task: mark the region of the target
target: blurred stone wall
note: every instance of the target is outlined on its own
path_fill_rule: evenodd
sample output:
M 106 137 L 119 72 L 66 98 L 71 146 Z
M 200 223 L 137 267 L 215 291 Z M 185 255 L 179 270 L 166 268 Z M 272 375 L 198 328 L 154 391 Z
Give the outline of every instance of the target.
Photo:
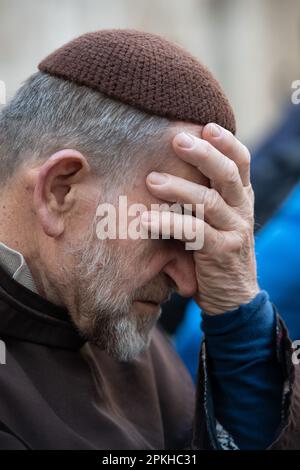
M 81 33 L 103 28 L 129 27 L 161 34 L 185 47 L 207 65 L 221 82 L 232 103 L 237 115 L 239 136 L 249 142 L 255 142 L 276 123 L 284 107 L 290 100 L 292 80 L 300 79 L 300 0 L 23 0 L 0 0 L 0 79 L 6 83 L 8 97 L 12 95 L 23 80 L 36 70 L 36 66 L 41 59 L 54 49 Z

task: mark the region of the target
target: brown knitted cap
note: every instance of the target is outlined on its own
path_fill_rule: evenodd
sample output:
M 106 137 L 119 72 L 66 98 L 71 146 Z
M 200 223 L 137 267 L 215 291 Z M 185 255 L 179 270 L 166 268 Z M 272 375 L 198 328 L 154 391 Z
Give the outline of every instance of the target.
M 216 122 L 234 133 L 236 129 L 234 115 L 231 107 L 220 86 L 208 70 L 196 59 L 183 49 L 159 36 L 133 30 L 102 30 L 86 34 L 77 38 L 55 51 L 39 64 L 40 71 L 95 89 L 110 97 L 152 114 L 172 119 L 188 121 L 203 125 L 209 122 Z

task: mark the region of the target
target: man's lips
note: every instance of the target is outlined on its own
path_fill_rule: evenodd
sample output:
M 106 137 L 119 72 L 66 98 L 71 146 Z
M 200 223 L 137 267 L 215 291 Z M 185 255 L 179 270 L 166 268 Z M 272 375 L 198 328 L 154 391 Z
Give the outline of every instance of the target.
M 167 297 L 161 300 L 150 300 L 136 299 L 137 302 L 140 302 L 145 303 L 151 305 L 157 306 L 162 304 L 169 300 L 170 296 Z
M 160 302 L 148 301 L 140 301 L 140 302 L 151 305 L 156 306 L 160 305 Z
M 153 292 L 149 292 L 149 297 L 144 294 L 139 298 L 137 296 L 134 300 L 134 303 L 141 304 L 143 304 L 143 308 L 149 308 L 149 310 L 153 310 L 157 311 L 163 303 L 167 302 L 171 297 L 173 291 L 168 290 L 170 291 L 164 290 L 166 291 L 156 292 L 158 293 Z
M 160 305 L 158 302 L 150 301 L 136 299 L 135 302 L 141 303 L 151 306 L 156 306 L 156 307 Z

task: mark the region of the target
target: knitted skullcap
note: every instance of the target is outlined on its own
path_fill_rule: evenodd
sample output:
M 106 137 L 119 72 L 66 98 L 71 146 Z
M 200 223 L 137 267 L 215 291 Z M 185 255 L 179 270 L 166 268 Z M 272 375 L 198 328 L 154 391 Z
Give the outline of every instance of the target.
M 102 93 L 107 96 L 152 114 L 176 120 L 188 121 L 203 125 L 209 122 L 216 122 L 234 133 L 236 128 L 234 115 L 231 107 L 219 84 L 209 71 L 195 58 L 182 48 L 157 35 L 131 30 L 116 30 L 103 30 L 83 35 L 73 40 L 52 53 L 38 65 L 40 71 L 89 87 Z

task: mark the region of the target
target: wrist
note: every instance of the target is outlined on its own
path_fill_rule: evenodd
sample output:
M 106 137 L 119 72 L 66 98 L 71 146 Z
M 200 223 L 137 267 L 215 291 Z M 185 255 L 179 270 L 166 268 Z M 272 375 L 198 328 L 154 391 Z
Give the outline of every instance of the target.
M 260 291 L 259 287 L 256 283 L 256 285 L 244 292 L 237 293 L 233 293 L 233 295 L 227 294 L 226 296 L 222 297 L 207 298 L 204 296 L 202 296 L 200 292 L 195 295 L 194 299 L 201 308 L 204 313 L 210 315 L 221 315 L 227 312 L 236 310 L 240 308 L 240 306 L 249 304 L 257 295 Z

